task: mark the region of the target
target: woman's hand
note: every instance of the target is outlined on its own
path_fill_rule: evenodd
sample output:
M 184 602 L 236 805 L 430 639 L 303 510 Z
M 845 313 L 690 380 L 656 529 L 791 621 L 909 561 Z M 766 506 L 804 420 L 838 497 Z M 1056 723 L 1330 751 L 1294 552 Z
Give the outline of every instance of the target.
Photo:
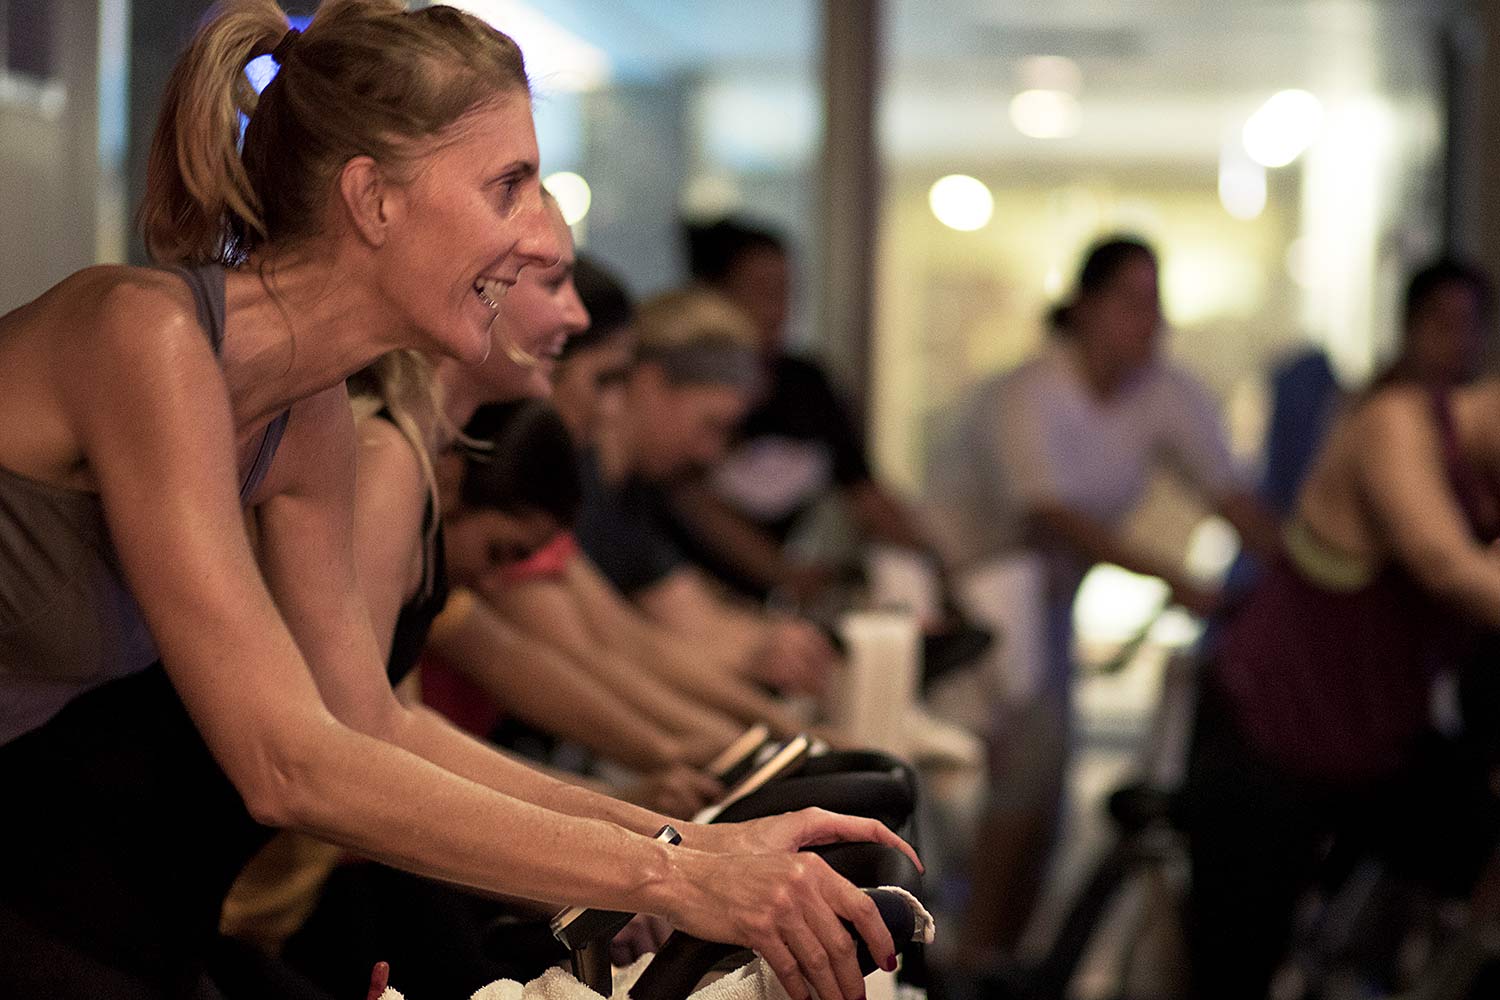
M 621 790 L 620 797 L 631 803 L 677 818 L 689 819 L 701 809 L 723 796 L 724 788 L 717 780 L 690 767 L 677 765 L 668 769 L 645 775 L 633 784 Z
M 857 961 L 855 943 L 839 921 L 849 920 L 884 969 L 895 969 L 895 946 L 874 902 L 812 853 L 711 855 L 683 852 L 682 863 L 683 883 L 674 889 L 667 914 L 673 925 L 702 938 L 750 946 L 767 962 L 793 1000 L 812 1000 L 814 990 L 821 1000 L 862 1000 L 866 993 Z
M 722 854 L 756 854 L 797 852 L 806 847 L 842 842 L 877 843 L 901 850 L 922 870 L 922 865 L 913 848 L 882 823 L 873 819 L 849 816 L 817 808 L 808 808 L 793 812 L 737 823 L 688 827 L 682 830 L 685 847 Z
M 766 624 L 764 640 L 751 664 L 751 676 L 784 692 L 822 695 L 833 671 L 841 662 L 837 652 L 827 638 L 811 623 L 799 619 L 775 617 Z

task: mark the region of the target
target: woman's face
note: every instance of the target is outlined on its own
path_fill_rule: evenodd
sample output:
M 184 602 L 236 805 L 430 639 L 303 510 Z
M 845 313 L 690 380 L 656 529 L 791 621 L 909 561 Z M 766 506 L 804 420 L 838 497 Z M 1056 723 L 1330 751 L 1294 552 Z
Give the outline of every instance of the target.
M 634 333 L 627 330 L 615 333 L 602 342 L 571 354 L 556 366 L 552 401 L 555 409 L 566 425 L 574 441 L 581 445 L 596 444 L 605 426 L 618 419 L 624 404 L 625 386 L 633 355 Z
M 1118 371 L 1129 371 L 1148 363 L 1154 358 L 1163 321 L 1156 264 L 1145 255 L 1137 254 L 1127 259 L 1105 285 L 1080 301 L 1074 328 L 1088 350 Z
M 449 578 L 458 585 L 474 588 L 503 584 L 503 569 L 530 556 L 563 530 L 557 519 L 541 511 L 507 513 L 492 509 L 461 508 L 445 519 L 443 537 Z
M 483 403 L 525 397 L 545 398 L 552 393 L 552 377 L 557 357 L 568 337 L 588 327 L 589 319 L 572 281 L 575 258 L 570 231 L 554 202 L 547 200 L 548 223 L 562 253 L 553 262 L 525 268 L 502 301 L 492 332 L 494 342 L 489 358 L 471 371 Z
M 491 325 L 498 307 L 526 269 L 551 264 L 564 250 L 543 204 L 529 98 L 520 92 L 500 97 L 456 123 L 442 145 L 408 165 L 403 181 L 390 181 L 381 203 L 385 226 L 380 281 L 390 302 L 404 313 L 410 325 L 426 334 L 427 343 L 414 345 L 476 365 L 491 351 Z
M 632 429 L 631 442 L 633 467 L 650 479 L 667 480 L 706 469 L 722 459 L 732 436 L 749 408 L 750 394 L 739 387 L 726 384 L 672 384 L 658 366 L 646 362 L 632 372 L 628 395 Z
M 1458 385 L 1472 379 L 1482 367 L 1485 343 L 1483 304 L 1480 294 L 1471 285 L 1454 281 L 1442 285 L 1433 291 L 1414 313 L 1407 327 L 1404 352 L 1416 378 L 1427 384 Z

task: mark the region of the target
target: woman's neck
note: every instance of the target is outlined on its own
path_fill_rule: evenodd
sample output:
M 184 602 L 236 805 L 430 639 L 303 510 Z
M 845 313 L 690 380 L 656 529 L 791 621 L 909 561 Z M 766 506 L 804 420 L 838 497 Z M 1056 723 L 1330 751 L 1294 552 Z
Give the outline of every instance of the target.
M 1128 372 L 1110 361 L 1104 353 L 1096 349 L 1091 349 L 1087 340 L 1078 337 L 1071 345 L 1075 366 L 1091 396 L 1101 402 L 1108 402 L 1116 396 L 1128 377 Z
M 411 333 L 392 318 L 394 314 L 365 276 L 371 272 L 364 253 L 344 252 L 285 254 L 273 260 L 254 261 L 226 275 L 226 313 L 223 364 L 237 426 L 250 426 L 269 418 L 293 403 L 336 385 L 390 349 L 410 345 Z

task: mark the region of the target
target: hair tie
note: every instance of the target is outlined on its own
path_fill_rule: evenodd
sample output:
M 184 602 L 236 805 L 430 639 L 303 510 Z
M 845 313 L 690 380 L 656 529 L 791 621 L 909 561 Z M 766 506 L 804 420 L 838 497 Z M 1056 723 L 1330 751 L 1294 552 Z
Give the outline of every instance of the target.
M 294 27 L 288 29 L 286 33 L 271 51 L 272 58 L 279 64 L 284 64 L 291 47 L 302 32 Z

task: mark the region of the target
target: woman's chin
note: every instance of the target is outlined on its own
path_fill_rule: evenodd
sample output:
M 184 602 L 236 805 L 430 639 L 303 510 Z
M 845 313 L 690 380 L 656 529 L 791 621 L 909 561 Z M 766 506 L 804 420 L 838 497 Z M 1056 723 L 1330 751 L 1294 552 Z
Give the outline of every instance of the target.
M 552 373 L 553 364 L 549 359 L 530 371 L 524 385 L 523 395 L 531 398 L 550 399 L 553 390 Z
M 444 338 L 437 347 L 442 353 L 466 365 L 477 366 L 483 364 L 490 355 L 493 343 L 490 335 L 487 329 L 461 338 Z

